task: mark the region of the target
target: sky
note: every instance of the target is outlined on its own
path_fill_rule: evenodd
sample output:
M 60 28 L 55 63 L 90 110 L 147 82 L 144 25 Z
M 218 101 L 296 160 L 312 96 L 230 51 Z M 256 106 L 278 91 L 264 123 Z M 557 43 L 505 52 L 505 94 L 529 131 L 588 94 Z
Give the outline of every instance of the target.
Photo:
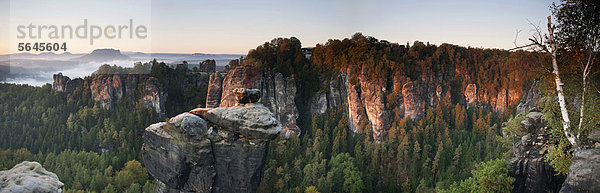
M 251 49 L 276 37 L 298 37 L 304 47 L 311 47 L 318 43 L 323 43 L 330 39 L 341 39 L 349 37 L 357 32 L 383 40 L 403 44 L 416 41 L 429 42 L 435 44 L 449 43 L 463 46 L 508 49 L 514 47 L 513 43 L 517 30 L 522 30 L 517 43 L 525 43 L 531 28 L 530 22 L 543 25 L 547 16 L 551 15 L 549 8 L 553 1 L 549 0 L 458 0 L 454 1 L 442 0 L 425 1 L 357 0 L 315 0 L 275 1 L 258 0 L 252 1 L 209 1 L 187 0 L 178 1 L 156 0 L 106 0 L 102 1 L 60 0 L 51 1 L 41 0 L 0 0 L 0 54 L 16 53 L 19 43 L 49 42 L 56 43 L 66 42 L 68 46 L 67 51 L 74 53 L 88 53 L 97 48 L 113 48 L 125 51 L 136 51 L 158 53 L 190 53 L 245 54 Z M 127 26 L 131 18 L 136 26 L 142 25 L 147 28 L 146 38 L 134 38 L 110 39 L 104 36 L 97 39 L 90 45 L 90 37 L 72 39 L 61 37 L 57 39 L 46 37 L 34 39 L 29 37 L 18 39 L 18 25 L 67 25 L 75 28 L 83 23 L 87 18 L 88 25 L 97 25 L 103 30 L 108 26 Z M 43 31 L 41 35 L 47 35 L 48 31 Z M 123 36 L 129 37 L 127 30 Z

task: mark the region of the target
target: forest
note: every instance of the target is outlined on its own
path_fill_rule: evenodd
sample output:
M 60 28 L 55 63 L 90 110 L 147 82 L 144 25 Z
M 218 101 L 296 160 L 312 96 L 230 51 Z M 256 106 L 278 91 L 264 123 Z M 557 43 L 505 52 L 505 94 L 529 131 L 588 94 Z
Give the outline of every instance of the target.
M 536 81 L 542 82 L 535 90 L 545 97 L 534 105 L 548 118 L 553 142 L 547 161 L 562 175 L 567 174 L 573 152 L 576 146 L 567 139 L 561 121 L 561 108 L 556 101 L 555 81 L 551 65 L 553 59 L 560 61 L 569 114 L 575 125 L 582 125 L 576 131 L 582 134 L 581 146 L 591 145 L 584 138 L 590 130 L 600 126 L 600 111 L 598 85 L 600 81 L 598 66 L 582 69 L 580 63 L 586 60 L 586 54 L 597 53 L 597 47 L 589 53 L 586 47 L 574 43 L 576 38 L 568 35 L 575 26 L 570 26 L 569 14 L 581 13 L 561 4 L 554 7 L 559 29 L 558 42 L 566 46 L 553 55 L 546 53 L 541 42 L 537 50 L 505 50 L 464 47 L 448 44 L 437 45 L 416 41 L 411 44 L 394 43 L 357 33 L 343 40 L 333 39 L 315 46 L 311 58 L 303 56 L 301 41 L 296 38 L 276 38 L 249 51 L 245 58 L 232 61 L 226 70 L 241 65 L 253 65 L 265 72 L 278 72 L 295 80 L 299 89 L 296 103 L 300 114 L 298 122 L 303 134 L 286 139 L 279 138 L 271 142 L 259 192 L 511 192 L 513 180 L 504 163 L 508 151 L 522 135 L 519 124 L 525 114 L 514 109 L 520 100 L 509 101 L 504 109 L 494 106 L 491 99 L 482 97 L 478 106 L 464 100 L 464 88 L 469 84 L 475 84 L 488 96 L 497 96 L 502 89 L 524 92 Z M 67 93 L 53 90 L 50 84 L 39 87 L 1 83 L 0 88 L 0 170 L 6 170 L 25 160 L 39 162 L 48 170 L 57 174 L 60 180 L 65 183 L 64 192 L 154 192 L 155 181 L 144 168 L 140 153 L 144 128 L 165 118 L 143 106 L 140 102 L 124 100 L 113 109 L 105 109 L 92 99 L 89 89 L 81 87 Z M 357 79 L 362 75 L 371 81 L 382 81 L 385 86 L 385 109 L 389 114 L 389 128 L 383 141 L 374 140 L 368 124 L 361 124 L 360 133 L 349 132 L 345 107 L 332 108 L 319 115 L 311 115 L 309 108 L 312 96 L 329 85 L 320 84 L 339 73 L 347 73 L 351 84 L 359 84 Z M 129 68 L 102 65 L 94 76 L 105 74 L 129 74 L 144 73 L 156 78 L 160 84 L 168 88 L 167 117 L 204 106 L 207 88 L 181 86 L 188 69 L 175 68 L 155 60 Z M 401 90 L 393 89 L 396 77 L 423 83 L 437 83 L 447 90 L 436 102 L 424 104 L 423 116 L 415 119 L 404 116 L 398 106 Z M 581 74 L 584 70 L 591 71 L 589 78 Z M 585 96 L 585 102 L 579 103 L 581 96 Z M 599 59 L 590 57 L 596 64 Z

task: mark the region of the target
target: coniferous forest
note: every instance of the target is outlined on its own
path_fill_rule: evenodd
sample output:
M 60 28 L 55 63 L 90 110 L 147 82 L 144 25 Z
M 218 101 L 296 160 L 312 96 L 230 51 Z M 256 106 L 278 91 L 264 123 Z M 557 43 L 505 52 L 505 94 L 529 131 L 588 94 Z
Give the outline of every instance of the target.
M 262 72 L 279 73 L 295 81 L 298 90 L 295 102 L 298 106 L 300 135 L 293 135 L 287 139 L 280 137 L 270 142 L 267 160 L 258 192 L 316 193 L 323 192 L 511 192 L 515 179 L 509 175 L 506 160 L 510 150 L 524 135 L 520 123 L 530 109 L 540 110 L 546 118 L 552 143 L 546 160 L 560 176 L 568 174 L 574 151 L 594 145 L 585 137 L 600 125 L 600 92 L 596 89 L 600 86 L 599 57 L 583 57 L 599 52 L 577 42 L 588 35 L 574 32 L 582 26 L 573 20 L 579 13 L 586 17 L 600 7 L 598 3 L 585 1 L 579 10 L 566 2 L 552 6 L 559 30 L 556 41 L 563 45 L 554 55 L 544 51 L 546 42 L 532 42 L 536 49 L 522 49 L 510 50 L 475 48 L 449 44 L 436 45 L 424 42 L 395 43 L 358 33 L 343 39 L 332 39 L 314 46 L 310 58 L 304 55 L 302 42 L 296 38 L 276 38 L 253 49 L 242 59 L 232 61 L 224 69 L 232 69 L 239 66 L 254 66 Z M 104 108 L 93 97 L 89 87 L 78 87 L 69 92 L 57 91 L 49 84 L 39 87 L 4 83 L 0 83 L 0 170 L 6 170 L 23 161 L 36 161 L 58 176 L 64 184 L 64 192 L 155 192 L 156 181 L 146 170 L 141 155 L 142 136 L 146 127 L 197 107 L 205 106 L 208 88 L 201 86 L 182 87 L 186 75 L 194 70 L 176 67 L 154 60 L 130 68 L 102 65 L 89 79 L 106 74 L 138 74 L 143 71 L 167 89 L 166 112 L 162 115 L 145 106 L 142 100 L 123 100 L 112 108 Z M 347 75 L 349 84 L 359 86 L 366 81 L 381 83 L 386 90 L 382 93 L 388 126 L 381 139 L 375 139 L 370 125 L 364 121 L 360 122 L 356 132 L 350 131 L 348 109 L 343 105 L 328 109 L 322 114 L 311 114 L 310 105 L 316 93 L 329 90 L 328 80 L 343 73 Z M 404 84 L 411 81 L 439 86 L 443 90 L 435 100 L 422 101 L 423 108 L 422 117 L 407 117 L 400 106 L 403 90 L 395 86 L 399 76 Z M 568 104 L 566 114 L 571 116 L 572 125 L 581 136 L 579 146 L 569 142 L 564 130 L 552 66 L 552 60 L 560 62 L 561 75 Z M 541 99 L 523 109 L 516 108 L 524 101 L 509 96 L 522 96 L 529 92 L 539 93 Z M 477 85 L 478 92 L 484 93 L 476 104 L 465 100 L 465 88 L 472 84 Z M 506 106 L 489 99 L 507 92 Z M 582 69 L 581 61 L 597 62 L 594 67 Z M 140 92 L 145 89 L 140 86 L 132 90 Z M 582 77 L 583 69 L 590 73 Z M 599 18 L 593 26 L 598 28 Z

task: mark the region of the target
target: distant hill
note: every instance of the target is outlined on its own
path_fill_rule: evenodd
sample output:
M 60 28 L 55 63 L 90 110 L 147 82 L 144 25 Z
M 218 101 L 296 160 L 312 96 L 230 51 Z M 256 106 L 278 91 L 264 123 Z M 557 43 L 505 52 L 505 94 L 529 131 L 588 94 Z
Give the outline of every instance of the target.
M 120 50 L 112 49 L 96 49 L 91 53 L 78 58 L 72 59 L 77 61 L 94 62 L 102 62 L 109 61 L 122 60 L 126 60 L 130 59 L 130 57 L 122 54 Z

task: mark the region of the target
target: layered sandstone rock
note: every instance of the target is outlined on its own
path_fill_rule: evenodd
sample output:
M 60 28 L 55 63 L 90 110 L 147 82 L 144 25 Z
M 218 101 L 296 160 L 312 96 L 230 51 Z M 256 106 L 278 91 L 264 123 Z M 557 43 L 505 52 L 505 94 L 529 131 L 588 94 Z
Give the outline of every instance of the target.
M 414 119 L 419 118 L 423 115 L 424 111 L 423 100 L 420 95 L 417 83 L 412 81 L 409 82 L 403 85 L 402 90 L 403 99 L 404 113 L 405 117 L 410 117 Z
M 295 81 L 293 79 L 284 77 L 281 73 L 265 73 L 262 78 L 263 82 L 263 86 L 260 90 L 264 93 L 261 98 L 263 103 L 272 111 L 281 123 L 283 127 L 282 135 L 287 138 L 293 134 L 296 135 L 300 135 L 300 128 L 295 124 L 299 116 L 296 105 L 296 94 L 297 90 Z
M 262 176 L 268 150 L 269 141 L 278 136 L 282 126 L 268 108 L 259 103 L 246 103 L 242 100 L 256 95 L 248 93 L 247 97 L 241 97 L 236 106 L 210 109 L 197 109 L 189 113 L 184 113 L 172 118 L 167 122 L 154 124 L 145 129 L 142 151 L 143 159 L 148 172 L 158 180 L 156 188 L 156 192 L 256 192 Z M 246 92 L 243 90 L 237 90 L 237 93 Z
M 582 193 L 593 192 L 595 193 L 600 192 L 600 149 L 596 148 L 597 149 L 584 149 L 573 152 L 573 157 L 569 169 L 569 173 L 560 191 L 562 193 Z
M 62 192 L 62 188 L 64 184 L 60 182 L 56 174 L 49 172 L 41 166 L 38 162 L 33 162 L 25 161 L 21 163 L 16 165 L 12 169 L 4 171 L 0 171 L 0 192 L 10 192 L 31 193 Z
M 312 115 L 317 115 L 325 113 L 327 111 L 328 107 L 327 92 L 325 91 L 320 91 L 316 93 L 311 100 L 311 102 L 310 111 Z
M 507 160 L 507 165 L 509 169 L 509 174 L 515 178 L 514 187 L 512 192 L 518 193 L 527 192 L 557 192 L 560 188 L 560 186 L 564 180 L 564 176 L 557 175 L 550 164 L 543 159 L 547 153 L 550 146 L 549 135 L 547 132 L 549 128 L 545 127 L 546 123 L 544 118 L 541 112 L 530 112 L 521 123 L 521 129 L 527 133 L 510 151 L 512 157 Z
M 210 75 L 208 86 L 206 101 L 206 108 L 214 108 L 219 107 L 221 101 L 222 87 L 223 79 L 220 73 L 214 73 Z
M 311 100 L 311 111 L 310 109 L 312 115 L 318 115 L 324 113 L 329 109 L 334 109 L 342 106 L 346 107 L 347 103 L 348 88 L 348 84 L 347 75 L 344 73 L 336 73 L 329 78 L 324 80 L 321 85 L 321 90 L 316 93 Z
M 380 80 L 368 80 L 364 74 L 365 73 L 361 73 L 360 79 L 360 83 L 361 97 L 365 108 L 366 116 L 370 124 L 373 134 L 373 138 L 377 141 L 383 141 L 386 133 L 389 128 L 388 119 L 389 121 L 388 113 L 385 108 L 385 90 L 386 92 L 385 84 Z
M 90 89 L 92 98 L 104 108 L 111 109 L 118 105 L 122 100 L 127 100 L 134 104 L 139 99 L 141 99 L 143 104 L 147 107 L 153 110 L 160 115 L 164 115 L 165 111 L 165 106 L 167 95 L 165 89 L 161 86 L 156 78 L 145 75 L 137 75 L 129 74 L 123 75 L 117 74 L 105 75 L 103 74 L 94 76 L 86 82 Z M 138 92 L 138 86 L 143 87 L 143 93 Z
M 262 72 L 256 68 L 251 66 L 241 66 L 229 71 L 222 82 L 222 95 L 219 107 L 229 107 L 234 106 L 237 104 L 233 90 L 236 88 L 248 88 L 259 89 L 261 92 L 261 102 L 272 111 L 283 126 L 282 136 L 288 137 L 293 134 L 298 135 L 300 134 L 300 130 L 296 123 L 297 118 L 299 116 L 295 102 L 297 89 L 295 80 L 288 77 L 284 77 L 281 73 Z M 212 86 L 215 84 L 209 84 Z
M 222 94 L 220 103 L 220 107 L 229 107 L 237 105 L 233 91 L 236 88 L 246 88 L 261 89 L 261 74 L 258 68 L 247 66 L 241 66 L 236 68 L 229 71 L 223 80 L 222 85 Z

